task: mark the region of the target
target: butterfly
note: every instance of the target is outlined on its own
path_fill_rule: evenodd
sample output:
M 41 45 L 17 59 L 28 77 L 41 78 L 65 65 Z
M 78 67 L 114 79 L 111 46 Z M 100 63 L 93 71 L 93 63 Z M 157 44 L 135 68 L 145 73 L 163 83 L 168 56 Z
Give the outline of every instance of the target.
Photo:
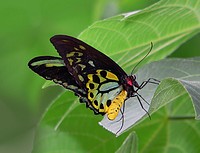
M 75 95 L 79 97 L 81 102 L 85 103 L 87 107 L 94 111 L 95 114 L 107 115 L 109 120 L 115 120 L 120 111 L 123 115 L 124 108 L 123 105 L 126 100 L 131 97 L 137 97 L 138 100 L 142 108 L 148 113 L 144 108 L 142 104 L 141 99 L 146 102 L 144 98 L 137 92 L 140 90 L 148 83 L 154 83 L 158 85 L 159 81 L 153 78 L 149 78 L 148 80 L 143 82 L 139 85 L 137 81 L 135 75 L 127 75 L 125 71 L 116 63 L 110 58 L 104 54 L 87 44 L 82 41 L 70 36 L 62 35 L 56 35 L 49 39 L 61 57 L 45 56 L 41 56 L 33 58 L 28 64 L 29 68 L 39 75 L 47 80 L 51 80 L 67 89 L 74 91 Z

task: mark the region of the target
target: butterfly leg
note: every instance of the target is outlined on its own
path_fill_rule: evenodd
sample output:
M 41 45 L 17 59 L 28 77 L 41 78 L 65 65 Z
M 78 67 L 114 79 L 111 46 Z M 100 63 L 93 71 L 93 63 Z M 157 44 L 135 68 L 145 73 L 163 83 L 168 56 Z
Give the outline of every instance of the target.
M 124 123 L 124 112 L 125 106 L 124 104 L 122 110 L 120 110 L 120 111 L 122 115 L 120 119 L 120 120 L 117 121 L 117 122 L 121 120 L 122 120 L 121 126 L 117 132 L 115 133 L 117 134 L 122 130 Z
M 122 122 L 121 126 L 117 132 L 115 133 L 118 134 L 120 132 L 123 127 L 124 123 L 124 116 L 125 104 L 123 104 L 122 109 L 123 110 L 120 109 L 121 116 L 119 120 L 115 121 L 118 122 L 122 120 Z
M 160 82 L 159 80 L 153 78 L 149 78 L 148 80 L 142 82 L 138 89 L 137 88 L 136 92 L 144 87 L 149 83 L 156 84 L 158 85 Z
M 140 105 L 142 108 L 146 113 L 149 117 L 151 120 L 151 117 L 149 113 L 144 107 L 142 103 L 140 98 L 142 98 L 142 100 L 143 100 L 148 104 L 149 104 L 141 95 L 137 93 L 137 94 L 132 97 L 137 97 L 138 101 L 139 101 Z

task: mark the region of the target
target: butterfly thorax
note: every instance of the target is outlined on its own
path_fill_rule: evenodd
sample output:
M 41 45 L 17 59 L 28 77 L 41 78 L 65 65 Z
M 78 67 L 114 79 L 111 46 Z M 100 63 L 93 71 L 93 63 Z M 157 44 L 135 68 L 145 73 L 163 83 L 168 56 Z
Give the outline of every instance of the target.
M 134 75 L 129 75 L 131 76 L 127 76 L 126 80 L 125 78 L 124 88 L 127 92 L 128 93 L 127 98 L 130 97 L 132 97 L 136 92 L 134 88 L 134 87 L 139 88 L 140 88 L 140 87 L 136 80 L 136 76 Z

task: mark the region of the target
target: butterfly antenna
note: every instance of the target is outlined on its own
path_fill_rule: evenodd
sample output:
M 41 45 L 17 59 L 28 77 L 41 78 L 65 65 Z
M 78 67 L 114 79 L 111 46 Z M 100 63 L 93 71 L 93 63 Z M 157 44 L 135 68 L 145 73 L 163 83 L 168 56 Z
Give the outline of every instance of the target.
M 151 41 L 151 46 L 147 54 L 137 63 L 131 72 L 131 76 L 135 70 L 142 61 L 149 55 L 152 50 L 153 46 L 153 43 Z

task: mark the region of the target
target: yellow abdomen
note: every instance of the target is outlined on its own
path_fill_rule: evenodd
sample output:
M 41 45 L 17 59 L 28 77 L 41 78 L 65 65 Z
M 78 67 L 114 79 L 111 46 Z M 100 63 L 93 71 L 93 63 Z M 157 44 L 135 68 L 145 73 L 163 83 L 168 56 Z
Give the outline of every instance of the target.
M 109 120 L 114 120 L 117 116 L 121 108 L 124 103 L 125 100 L 127 96 L 127 92 L 124 90 L 122 90 L 118 96 L 112 100 L 111 104 L 108 109 L 107 112 L 107 116 Z

